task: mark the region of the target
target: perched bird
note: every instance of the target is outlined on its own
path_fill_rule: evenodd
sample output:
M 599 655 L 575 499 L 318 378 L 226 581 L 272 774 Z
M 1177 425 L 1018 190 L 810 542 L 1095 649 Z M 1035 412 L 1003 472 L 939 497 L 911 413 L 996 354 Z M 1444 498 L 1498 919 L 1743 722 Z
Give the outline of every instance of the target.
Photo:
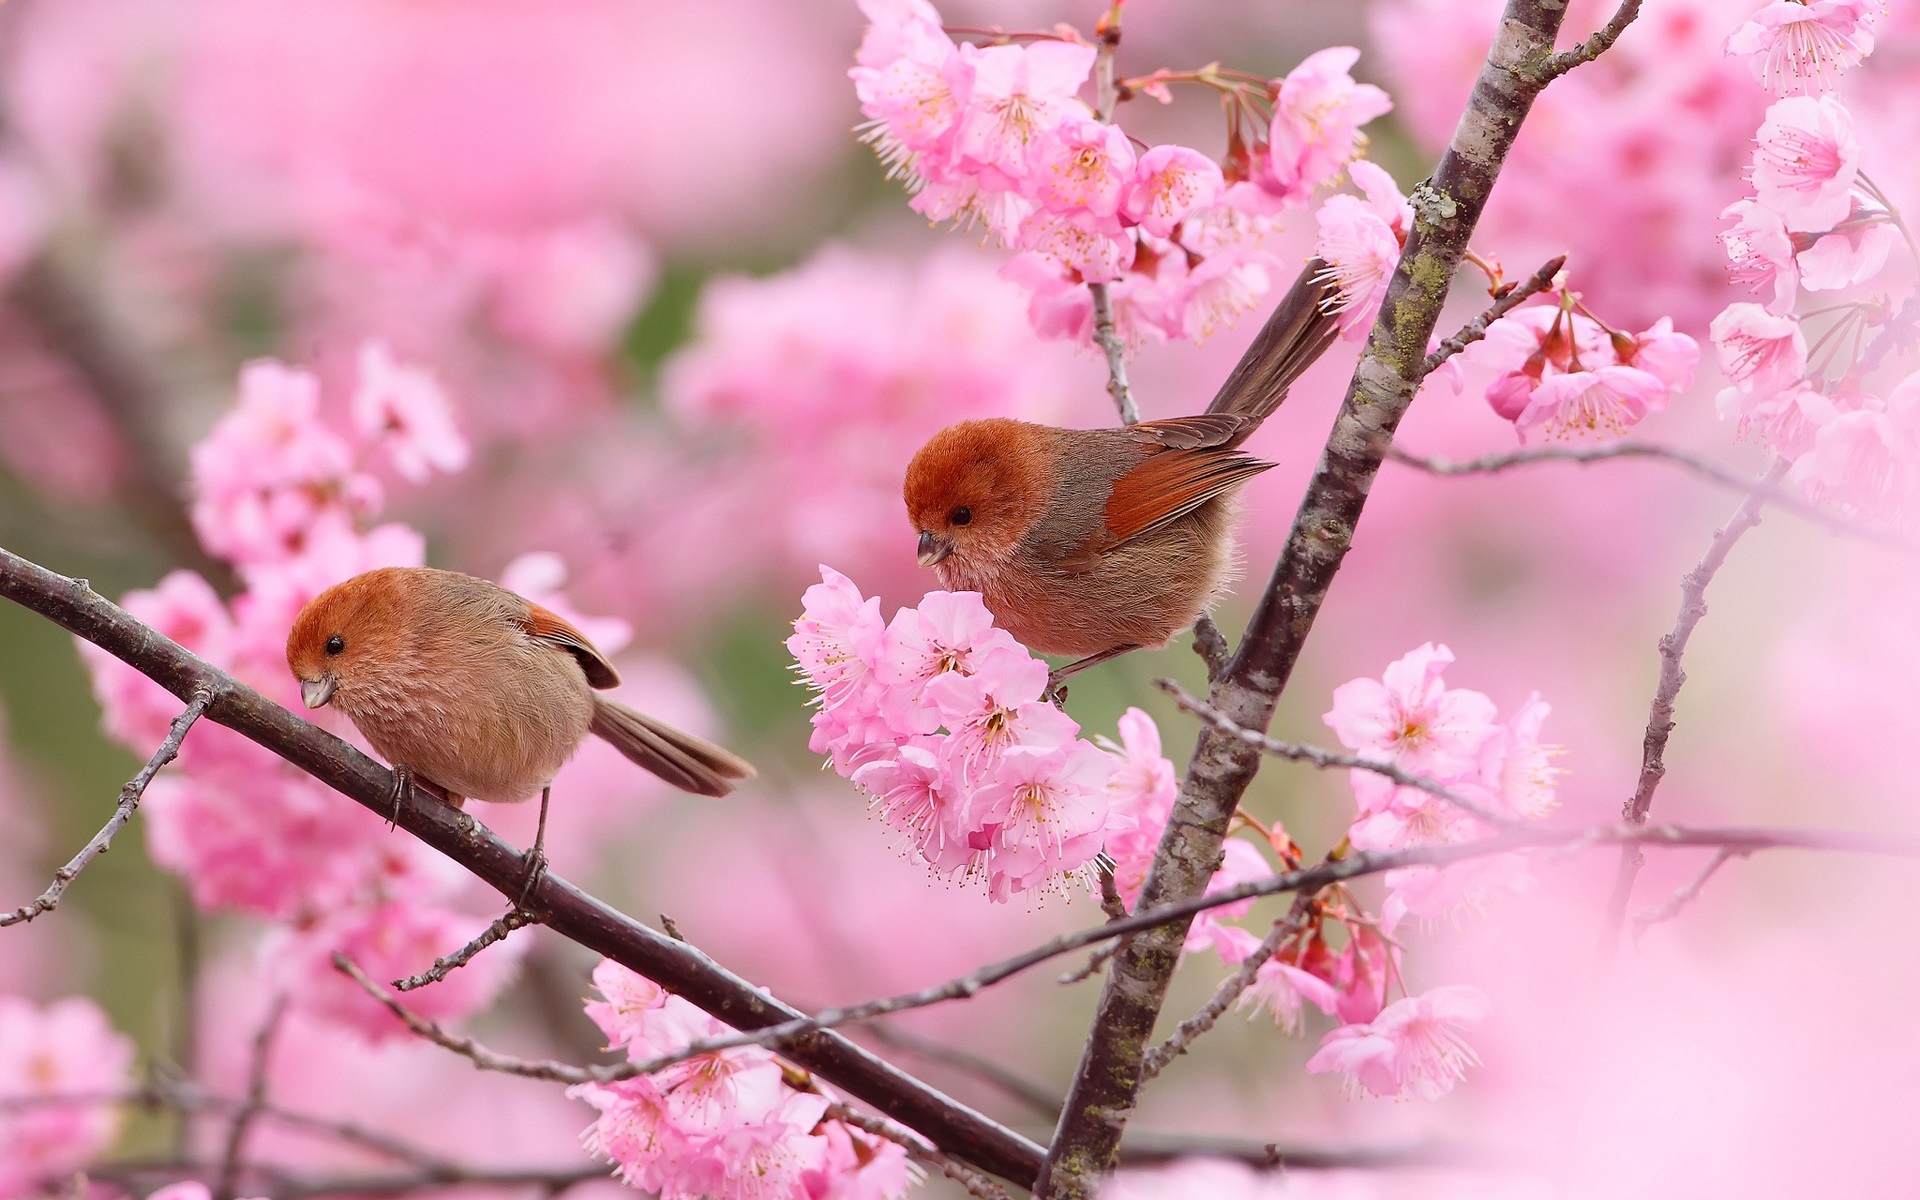
M 541 795 L 540 829 L 531 858 L 529 885 L 544 864 L 544 827 L 551 779 L 591 731 L 632 761 L 682 790 L 710 796 L 727 795 L 734 781 L 754 777 L 754 768 L 730 752 L 594 693 L 620 682 L 613 665 L 579 631 L 553 613 L 491 582 L 456 572 L 423 568 L 384 568 L 357 575 L 319 594 L 299 613 L 288 636 L 287 661 L 309 709 L 334 704 L 396 769 L 395 810 L 416 776 L 438 786 L 457 807 L 466 798 L 509 804 Z
M 1055 679 L 1133 649 L 1161 646 L 1196 620 L 1224 585 L 1232 563 L 1232 497 L 1247 479 L 1274 466 L 1237 449 L 1285 399 L 1287 388 L 1337 336 L 1334 290 L 1320 261 L 1309 263 L 1204 414 L 1101 429 L 1071 430 L 1005 419 L 964 421 L 942 430 L 918 451 L 907 469 L 903 497 L 918 538 L 918 563 L 933 568 L 947 589 L 978 591 L 999 624 L 1033 651 L 1080 658 L 1054 672 Z

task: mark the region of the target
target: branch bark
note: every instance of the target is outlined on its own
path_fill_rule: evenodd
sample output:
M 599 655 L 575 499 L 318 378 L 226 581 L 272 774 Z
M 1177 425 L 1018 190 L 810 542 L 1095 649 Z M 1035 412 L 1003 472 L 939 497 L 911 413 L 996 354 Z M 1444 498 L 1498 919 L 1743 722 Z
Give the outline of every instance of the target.
M 364 807 L 385 817 L 391 813 L 392 774 L 345 742 L 311 725 L 144 625 L 78 580 L 62 577 L 0 548 L 0 593 L 125 661 L 184 700 L 202 689 L 211 696 L 205 716 L 249 738 Z M 804 1014 L 776 1000 L 692 948 L 642 925 L 551 873 L 537 882 L 525 905 L 555 932 L 648 977 L 735 1028 L 754 1029 L 804 1018 Z M 942 1150 L 995 1175 L 1019 1182 L 1034 1179 L 1044 1155 L 1040 1147 L 836 1035 L 815 1031 L 789 1039 L 781 1052 L 890 1118 L 919 1132 Z M 523 856 L 464 812 L 418 795 L 400 809 L 397 824 L 478 876 L 508 900 L 518 896 L 527 873 Z
M 1497 35 L 1454 136 L 1431 180 L 1416 187 L 1410 199 L 1415 219 L 1383 304 L 1282 553 L 1238 651 L 1210 690 L 1210 706 L 1241 728 L 1263 731 L 1348 547 L 1385 448 L 1411 401 L 1425 370 L 1426 349 L 1454 275 L 1510 147 L 1540 88 L 1566 8 L 1555 0 L 1509 0 Z M 1112 962 L 1075 1079 L 1034 1193 L 1043 1199 L 1090 1200 L 1101 1179 L 1113 1170 L 1124 1126 L 1137 1098 L 1144 1057 L 1186 934 L 1188 922 L 1174 922 L 1128 940 Z M 1137 909 L 1148 910 L 1199 895 L 1222 860 L 1227 825 L 1260 763 L 1260 752 L 1240 739 L 1210 727 L 1202 731 Z

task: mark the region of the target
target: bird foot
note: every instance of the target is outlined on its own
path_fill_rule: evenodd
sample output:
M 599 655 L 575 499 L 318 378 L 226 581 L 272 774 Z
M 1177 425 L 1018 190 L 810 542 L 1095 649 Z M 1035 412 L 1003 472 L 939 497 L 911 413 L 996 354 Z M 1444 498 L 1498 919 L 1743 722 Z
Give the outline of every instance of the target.
M 389 821 L 389 831 L 395 828 L 403 805 L 411 801 L 414 790 L 414 776 L 411 768 L 403 764 L 397 764 L 392 767 L 393 784 L 390 790 L 391 810 Z
M 525 871 L 521 888 L 515 903 L 516 910 L 525 908 L 528 900 L 536 886 L 547 873 L 547 856 L 542 848 L 537 845 L 523 856 Z

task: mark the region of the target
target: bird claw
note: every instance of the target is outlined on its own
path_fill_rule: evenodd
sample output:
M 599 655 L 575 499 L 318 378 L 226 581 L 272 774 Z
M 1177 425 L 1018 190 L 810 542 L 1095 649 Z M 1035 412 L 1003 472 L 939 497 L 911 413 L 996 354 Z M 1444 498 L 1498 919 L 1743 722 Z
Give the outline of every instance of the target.
M 542 847 L 536 846 L 523 855 L 523 861 L 526 865 L 521 889 L 515 902 L 516 909 L 525 909 L 528 900 L 536 886 L 547 873 L 547 857 Z
M 402 807 L 413 799 L 414 783 L 412 768 L 403 764 L 393 766 L 393 784 L 390 790 L 391 810 L 389 821 L 389 832 L 396 827 Z

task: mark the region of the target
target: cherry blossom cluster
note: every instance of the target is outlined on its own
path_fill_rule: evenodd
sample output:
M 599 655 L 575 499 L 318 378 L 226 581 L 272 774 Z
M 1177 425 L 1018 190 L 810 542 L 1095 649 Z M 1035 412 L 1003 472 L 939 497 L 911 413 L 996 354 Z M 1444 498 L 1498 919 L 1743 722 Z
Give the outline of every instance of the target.
M 410 482 L 464 466 L 467 452 L 446 398 L 426 371 L 400 364 L 378 343 L 362 351 L 358 386 L 347 401 L 344 429 L 327 419 L 317 378 L 305 371 L 265 360 L 242 370 L 237 403 L 192 452 L 195 526 L 208 550 L 233 564 L 245 588 L 227 601 L 199 574 L 180 570 L 122 600 L 133 615 L 289 708 L 302 707 L 284 660 L 285 635 L 299 609 L 322 589 L 361 570 L 424 562 L 422 535 L 400 523 L 373 524 L 384 503 L 383 469 Z M 343 950 L 380 979 L 413 974 L 478 933 L 486 921 L 458 903 L 470 885 L 464 874 L 414 840 L 388 837 L 378 817 L 340 802 L 322 784 L 233 732 L 203 721 L 185 739 L 177 766 L 151 782 L 143 806 L 144 826 L 154 860 L 182 877 L 201 907 L 260 915 L 273 921 L 262 946 L 264 970 L 304 1008 L 381 1038 L 404 1032 L 384 1009 L 332 969 L 331 954 Z M 179 710 L 178 701 L 140 673 L 82 641 L 107 730 L 137 754 L 150 754 Z M 438 1020 L 459 1017 L 485 1004 L 509 976 L 521 949 L 510 945 L 415 995 L 417 1010 Z M 549 565 L 534 557 L 526 563 L 527 584 L 541 584 Z
M 832 1099 L 815 1080 L 787 1071 L 768 1049 L 746 1046 L 703 1054 L 645 1076 L 607 1083 L 581 1084 L 568 1092 L 599 1111 L 584 1137 L 588 1150 L 615 1163 L 620 1179 L 663 1200 L 886 1200 L 903 1195 L 922 1176 L 899 1145 L 825 1117 Z M 735 1032 L 688 1002 L 610 960 L 602 960 L 592 975 L 601 999 L 588 1001 L 584 1009 L 614 1047 L 636 1063 L 681 1051 L 691 1043 Z
M 810 749 L 829 755 L 833 768 L 869 795 L 876 810 L 938 874 L 983 880 L 994 901 L 1088 877 L 1112 827 L 1132 825 L 1133 815 L 1117 810 L 1109 791 L 1119 765 L 1114 757 L 1079 736 L 1079 724 L 1045 699 L 1049 667 L 996 625 L 977 592 L 935 592 L 884 622 L 878 598 L 865 598 L 849 578 L 822 566 L 822 582 L 808 589 L 788 647 L 818 697 Z
M 89 998 L 67 998 L 40 1008 L 20 997 L 0 994 L 0 1197 L 31 1196 L 46 1180 L 68 1176 L 113 1144 L 120 1125 L 118 1108 L 97 1102 L 98 1096 L 122 1091 L 131 1084 L 132 1042 L 112 1029 L 103 1011 Z M 94 1102 L 41 1103 L 59 1096 L 91 1097 Z
M 1137 152 L 1133 139 L 1083 100 L 1099 52 L 1068 26 L 1046 34 L 993 37 L 985 44 L 955 43 L 927 0 L 861 0 L 870 23 L 851 73 L 875 150 L 913 194 L 912 207 L 932 220 L 981 225 L 1018 253 L 1005 272 L 1030 290 L 1033 327 L 1044 336 L 1086 341 L 1094 323 L 1088 283 L 1110 284 L 1115 326 L 1124 340 L 1205 339 L 1254 305 L 1270 289 L 1275 262 L 1257 244 L 1284 210 L 1306 204 L 1318 187 L 1334 180 L 1365 146 L 1359 128 L 1391 108 L 1386 93 L 1350 78 L 1359 51 L 1337 46 L 1311 55 L 1283 79 L 1264 80 L 1212 66 L 1191 72 L 1160 71 L 1122 83 L 1116 95 L 1147 95 L 1167 103 L 1170 83 L 1195 83 L 1221 92 L 1230 118 L 1224 163 L 1183 145 L 1163 144 Z
M 1511 422 L 1523 442 L 1532 438 L 1567 439 L 1619 436 L 1652 413 L 1666 410 L 1670 397 L 1691 388 L 1700 350 L 1693 338 L 1675 331 L 1668 317 L 1637 334 L 1615 329 L 1596 317 L 1562 279 L 1554 303 L 1522 306 L 1489 325 L 1484 339 L 1465 348 L 1460 358 L 1498 372 L 1485 394 L 1495 414 Z
M 1750 176 L 1754 193 L 1724 210 L 1735 224 L 1721 235 L 1732 276 L 1764 298 L 1729 304 L 1712 322 L 1711 334 L 1727 387 L 1718 396 L 1719 413 L 1792 465 L 1790 478 L 1808 497 L 1880 522 L 1903 522 L 1920 498 L 1920 373 L 1884 381 L 1871 378 L 1860 363 L 1869 328 L 1886 325 L 1896 311 L 1883 293 L 1836 299 L 1804 317 L 1794 314 L 1802 292 L 1836 292 L 1876 284 L 1901 243 L 1920 261 L 1909 232 L 1886 193 L 1861 171 L 1862 147 L 1851 110 L 1832 89 L 1873 50 L 1878 8 L 1849 0 L 1824 0 L 1810 5 L 1776 3 L 1762 10 L 1728 38 L 1728 53 L 1750 59 L 1756 79 L 1776 95 L 1754 139 Z M 1810 339 L 1806 321 L 1823 317 L 1826 327 Z

